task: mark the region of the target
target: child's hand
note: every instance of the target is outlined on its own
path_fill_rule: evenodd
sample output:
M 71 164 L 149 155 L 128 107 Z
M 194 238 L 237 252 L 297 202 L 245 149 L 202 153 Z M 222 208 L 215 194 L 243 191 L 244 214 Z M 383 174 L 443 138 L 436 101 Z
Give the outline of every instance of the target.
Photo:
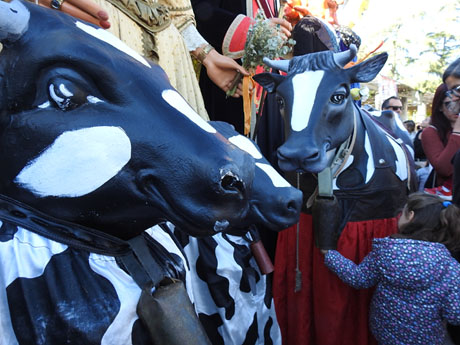
M 320 250 L 323 255 L 326 255 L 329 250 L 323 249 Z

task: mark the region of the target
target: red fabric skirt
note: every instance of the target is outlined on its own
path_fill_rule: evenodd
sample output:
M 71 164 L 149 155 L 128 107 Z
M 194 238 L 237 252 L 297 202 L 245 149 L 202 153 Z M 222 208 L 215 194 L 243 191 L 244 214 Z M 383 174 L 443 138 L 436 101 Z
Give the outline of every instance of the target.
M 281 232 L 278 237 L 275 261 L 273 291 L 277 316 L 283 339 L 283 345 L 360 345 L 377 344 L 369 330 L 368 323 L 368 311 L 373 289 L 365 289 L 357 290 L 347 285 L 341 281 L 324 266 L 324 257 L 314 245 L 311 215 L 301 214 L 299 230 L 299 263 L 301 274 L 301 288 L 300 292 L 295 292 L 296 258 L 296 225 Z M 382 238 L 395 233 L 397 226 L 397 218 L 391 218 L 348 223 L 340 236 L 338 244 L 338 251 L 343 255 L 359 264 L 371 250 L 373 238 Z

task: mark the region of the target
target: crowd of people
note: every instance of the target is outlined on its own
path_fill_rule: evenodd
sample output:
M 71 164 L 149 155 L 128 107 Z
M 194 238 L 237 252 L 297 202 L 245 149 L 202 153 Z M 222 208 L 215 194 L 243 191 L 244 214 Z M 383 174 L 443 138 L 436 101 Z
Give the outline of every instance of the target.
M 446 338 L 446 323 L 460 325 L 460 265 L 456 260 L 460 247 L 460 70 L 460 59 L 456 59 L 445 71 L 442 83 L 437 88 L 433 99 L 431 117 L 418 126 L 411 120 L 404 122 L 413 145 L 414 157 L 419 169 L 419 193 L 411 194 L 401 212 L 394 235 L 373 240 L 372 249 L 362 262 L 354 262 L 336 250 L 323 250 L 325 265 L 344 282 L 358 289 L 376 287 L 369 308 L 370 330 L 375 338 L 366 339 L 364 343 L 395 344 L 444 344 L 448 341 L 459 341 L 456 328 L 450 329 L 450 337 Z M 360 41 L 355 33 L 345 30 L 335 30 L 325 18 L 316 18 L 311 10 L 301 19 L 297 17 L 290 21 L 282 18 L 272 0 L 249 1 L 187 0 L 100 0 L 96 3 L 91 0 L 39 0 L 40 5 L 65 12 L 106 29 L 118 27 L 112 32 L 133 49 L 157 62 L 166 71 L 171 83 L 203 119 L 222 121 L 232 124 L 239 133 L 243 133 L 244 124 L 243 103 L 243 86 L 240 82 L 233 97 L 226 95 L 239 75 L 248 76 L 248 71 L 243 68 L 240 59 L 249 27 L 259 10 L 285 40 L 292 36 L 297 42 L 293 55 L 299 55 L 328 50 L 336 52 L 349 49 L 351 43 L 359 46 Z M 274 152 L 284 137 L 284 129 L 274 100 L 269 94 L 260 109 L 260 143 L 264 155 L 276 167 Z M 383 102 L 381 111 L 392 111 L 400 115 L 404 108 L 399 97 L 393 96 Z M 272 235 L 265 243 L 273 258 L 276 239 Z M 327 1 L 332 9 L 337 8 L 337 1 Z M 337 27 L 337 18 L 334 11 L 330 16 Z M 273 128 L 262 121 L 269 121 L 277 126 Z M 269 343 L 270 334 L 266 339 L 256 343 Z M 312 339 L 312 343 L 321 344 L 320 339 Z M 333 36 L 338 34 L 338 45 Z M 276 304 L 283 303 L 282 297 Z M 289 337 L 282 333 L 284 340 Z

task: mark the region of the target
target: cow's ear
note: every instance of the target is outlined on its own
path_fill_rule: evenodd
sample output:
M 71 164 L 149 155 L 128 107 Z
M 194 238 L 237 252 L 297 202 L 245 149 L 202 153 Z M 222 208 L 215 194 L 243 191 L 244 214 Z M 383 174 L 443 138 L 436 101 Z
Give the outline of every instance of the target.
M 270 93 L 275 92 L 276 88 L 286 77 L 278 74 L 272 73 L 261 73 L 253 76 L 253 79 L 258 83 Z
M 366 60 L 365 61 L 354 66 L 349 69 L 349 73 L 351 74 L 351 82 L 369 82 L 374 79 L 383 67 L 386 62 L 388 58 L 388 54 L 385 52 L 372 57 Z

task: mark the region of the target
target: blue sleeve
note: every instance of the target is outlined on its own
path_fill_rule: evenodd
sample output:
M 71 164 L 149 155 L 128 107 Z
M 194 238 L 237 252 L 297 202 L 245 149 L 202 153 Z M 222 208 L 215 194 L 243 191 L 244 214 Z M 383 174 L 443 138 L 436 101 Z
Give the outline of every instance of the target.
M 368 288 L 376 285 L 379 279 L 379 272 L 376 263 L 376 255 L 374 251 L 370 252 L 359 265 L 344 257 L 337 251 L 333 250 L 329 250 L 325 256 L 325 265 L 339 277 L 344 282 L 357 289 L 364 288 Z
M 451 278 L 450 283 L 450 288 L 444 297 L 442 302 L 442 306 L 441 315 L 448 323 L 456 325 L 460 325 L 460 271 L 459 266 L 456 262 L 455 265 L 452 265 L 449 273 Z

